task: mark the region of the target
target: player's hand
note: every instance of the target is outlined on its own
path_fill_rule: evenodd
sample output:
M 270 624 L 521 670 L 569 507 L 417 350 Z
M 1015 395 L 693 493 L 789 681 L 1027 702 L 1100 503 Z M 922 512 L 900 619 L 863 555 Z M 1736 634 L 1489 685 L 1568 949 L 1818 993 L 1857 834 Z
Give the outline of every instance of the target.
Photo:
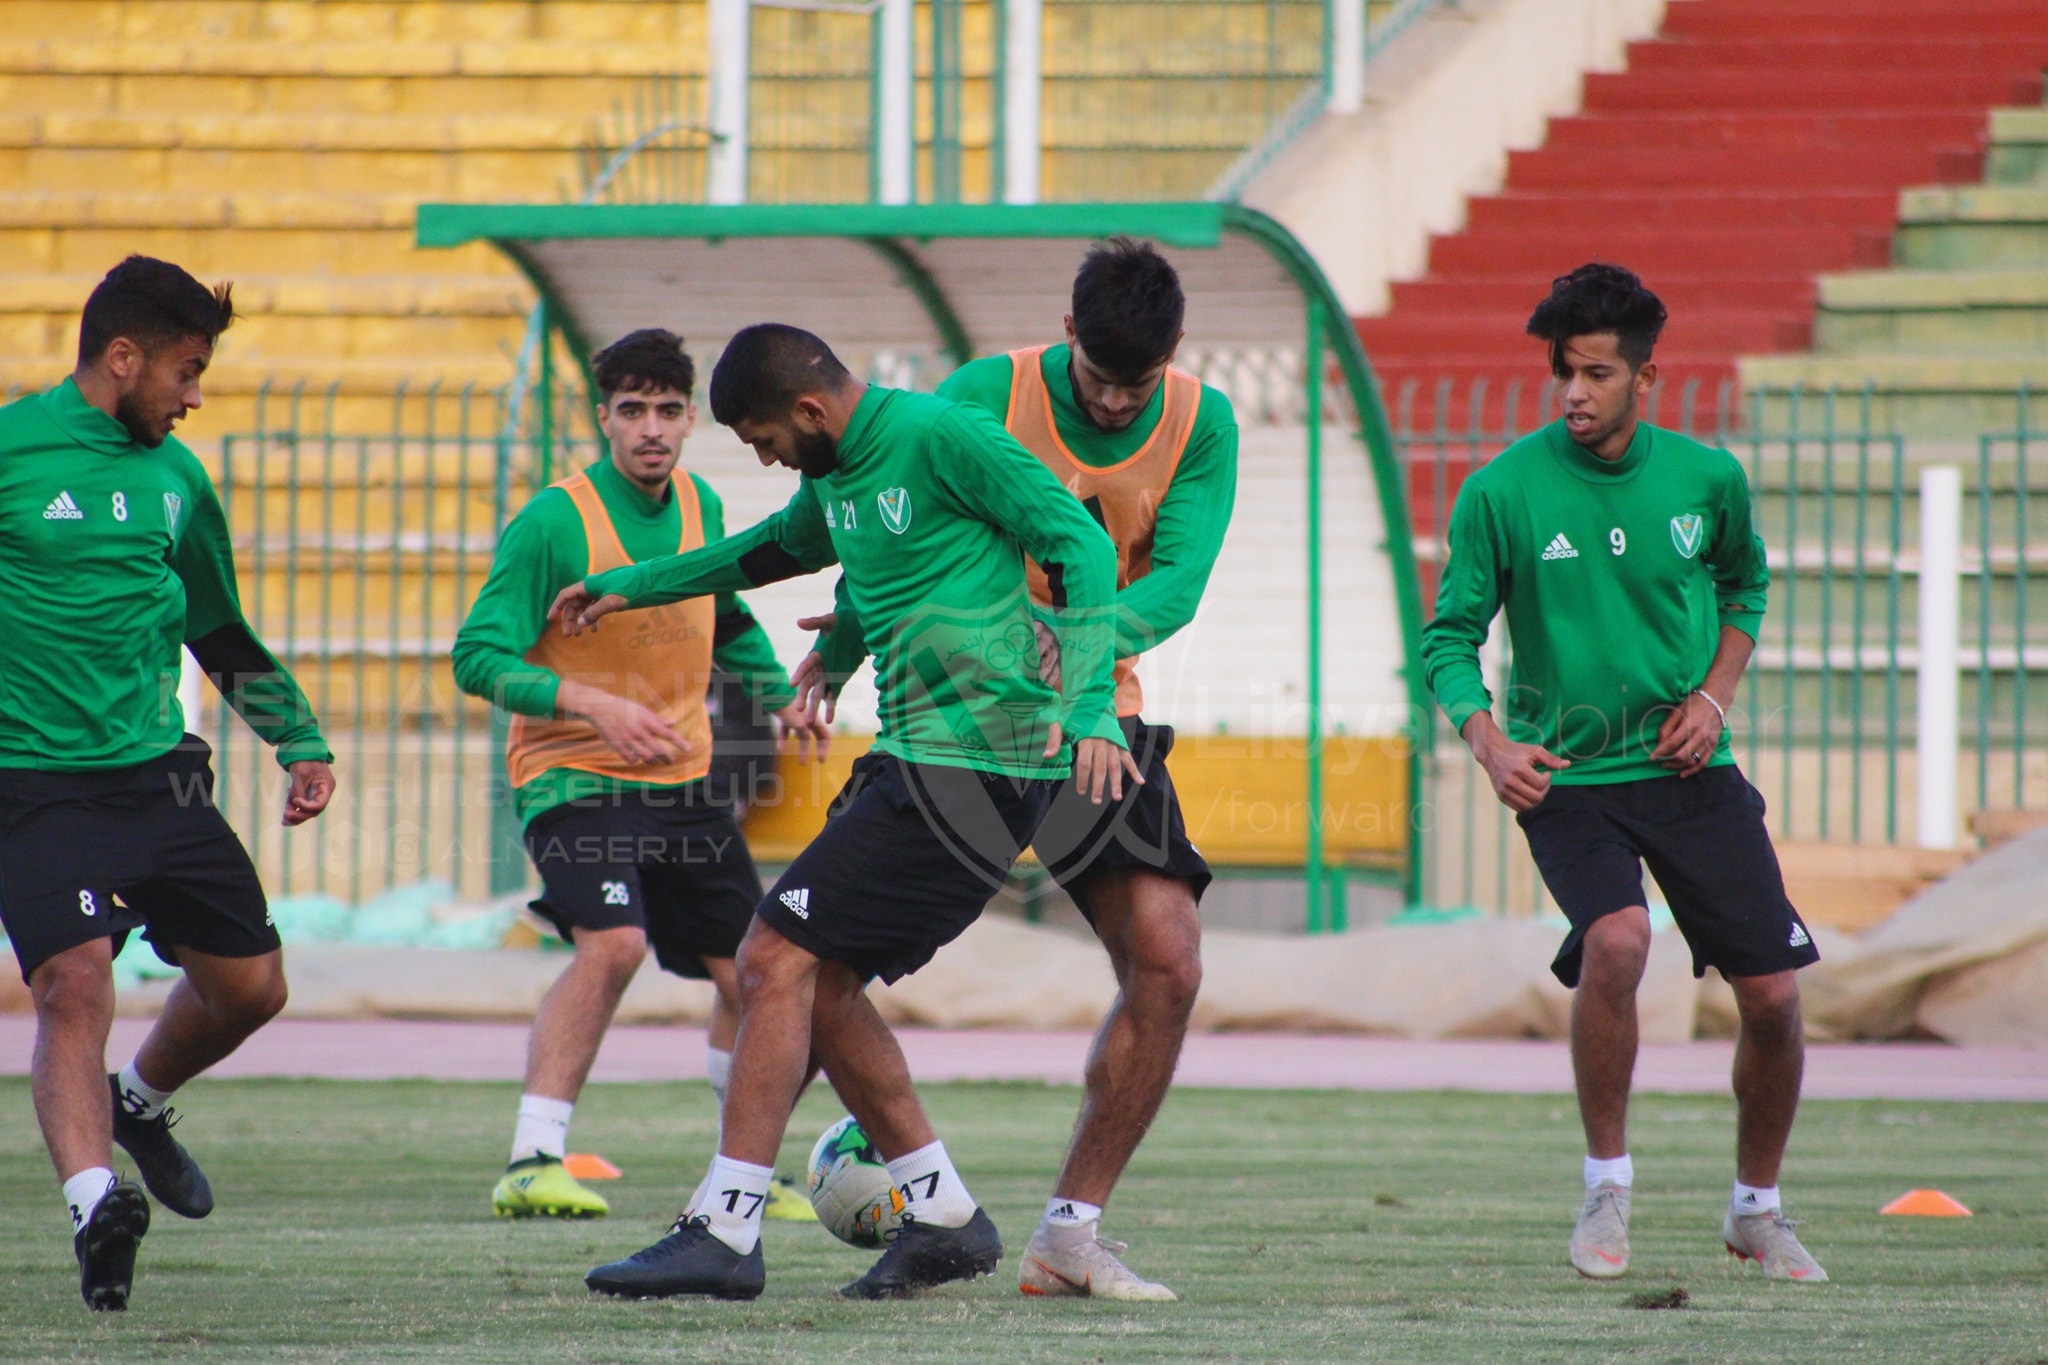
M 563 589 L 549 609 L 548 621 L 559 621 L 564 635 L 571 637 L 578 636 L 586 629 L 595 630 L 601 618 L 626 607 L 626 599 L 616 593 L 594 598 L 580 581 Z
M 776 749 L 782 753 L 793 747 L 801 762 L 815 760 L 822 763 L 826 758 L 829 746 L 830 733 L 826 723 L 804 707 L 800 699 L 770 714 L 777 727 Z
M 586 692 L 579 689 L 573 702 L 558 696 L 558 705 L 590 722 L 609 746 L 627 762 L 636 765 L 669 764 L 690 754 L 691 746 L 664 718 L 640 703 L 592 688 Z
M 320 815 L 330 803 L 336 787 L 336 780 L 329 763 L 318 760 L 302 760 L 288 765 L 290 784 L 282 820 L 284 827 L 295 827 Z
M 1660 727 L 1657 744 L 1651 755 L 1652 760 L 1673 771 L 1681 778 L 1690 777 L 1704 768 L 1714 755 L 1723 729 L 1722 717 L 1711 701 L 1696 693 L 1688 693 Z
M 1498 799 L 1510 809 L 1519 813 L 1533 809 L 1546 797 L 1552 780 L 1551 773 L 1568 768 L 1571 764 L 1540 745 L 1515 743 L 1496 733 L 1491 740 L 1475 750 L 1475 756 L 1487 774 Z
M 1039 661 L 1039 675 L 1041 682 L 1057 691 L 1061 684 L 1061 656 L 1057 634 L 1051 627 L 1034 617 L 1032 623 L 1038 647 Z
M 1103 804 L 1105 789 L 1111 802 L 1121 802 L 1127 777 L 1132 787 L 1144 785 L 1144 779 L 1128 750 L 1106 739 L 1088 738 L 1076 742 L 1072 769 L 1076 790 L 1097 805 Z M 1057 752 L 1061 728 L 1055 722 L 1046 756 L 1050 757 Z

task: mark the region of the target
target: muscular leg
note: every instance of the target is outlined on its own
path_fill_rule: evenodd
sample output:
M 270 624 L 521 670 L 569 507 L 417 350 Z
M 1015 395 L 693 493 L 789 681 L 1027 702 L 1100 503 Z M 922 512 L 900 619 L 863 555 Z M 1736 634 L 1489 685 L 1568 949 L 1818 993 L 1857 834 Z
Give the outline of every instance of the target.
M 1796 974 L 1789 970 L 1764 976 L 1729 978 L 1739 1006 L 1740 1024 L 1733 1070 L 1733 1084 L 1738 1106 L 1737 1181 L 1760 1189 L 1775 1186 L 1798 1104 L 1803 1068 L 1803 1028 Z
M 1139 869 L 1118 868 L 1091 874 L 1082 885 L 1097 935 L 1109 953 L 1120 990 L 1093 1043 L 1087 1065 L 1083 1102 L 1054 1195 L 1103 1206 L 1159 1109 L 1170 1086 L 1202 975 L 1199 913 L 1193 891 L 1186 882 Z
M 708 958 L 703 961 L 716 990 L 708 1026 L 708 1047 L 729 1053 L 733 1049 L 739 1025 L 739 994 L 734 960 L 729 958 Z
M 105 1047 L 114 1012 L 115 994 L 111 972 L 111 939 L 99 938 L 60 953 L 37 965 L 29 979 L 38 1025 L 32 1063 L 32 1098 L 50 1155 L 62 1180 L 93 1167 L 111 1167 L 111 1099 L 106 1078 Z
M 250 1036 L 280 1012 L 288 999 L 281 950 L 250 958 L 219 957 L 182 946 L 174 950 L 184 974 L 173 986 L 158 1020 L 135 1056 L 136 1072 L 157 1090 L 174 1091 L 232 1053 Z
M 1578 1099 L 1590 1157 L 1607 1160 L 1627 1154 L 1626 1115 L 1638 1040 L 1636 993 L 1647 962 L 1651 931 L 1646 907 L 1632 907 L 1606 915 L 1594 923 L 1584 936 L 1581 977 L 1574 995 L 1571 1022 L 1571 1043 Z
M 736 960 L 741 1009 L 731 1077 L 722 1114 L 720 1154 L 727 1159 L 772 1168 L 791 1112 L 804 1084 L 811 1058 L 812 1010 L 822 962 L 757 918 L 751 925 Z
M 574 1102 L 578 1098 L 619 1002 L 645 957 L 647 948 L 645 932 L 636 926 L 575 931 L 575 955 L 544 997 L 531 1031 L 524 1091 L 529 1094 Z
M 918 1151 L 936 1140 L 935 1133 L 915 1093 L 906 1060 L 898 1042 L 865 993 L 863 981 L 841 963 L 825 963 L 820 973 L 813 1016 L 813 1037 L 818 1059 L 845 1106 L 886 1160 Z

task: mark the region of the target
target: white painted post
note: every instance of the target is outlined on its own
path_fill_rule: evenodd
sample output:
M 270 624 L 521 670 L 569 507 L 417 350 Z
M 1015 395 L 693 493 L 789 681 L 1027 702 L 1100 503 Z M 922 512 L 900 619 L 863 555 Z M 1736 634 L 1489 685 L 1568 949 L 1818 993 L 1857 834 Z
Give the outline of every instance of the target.
M 1364 67 L 1366 28 L 1366 0 L 1329 0 L 1328 23 L 1330 27 L 1330 81 L 1328 111 L 1334 114 L 1353 114 L 1362 111 L 1364 99 Z
M 906 204 L 912 201 L 914 145 L 914 45 L 913 0 L 882 0 L 880 9 L 881 39 L 880 43 L 879 102 L 876 120 L 877 191 L 881 203 Z
M 1923 848 L 1950 849 L 1957 845 L 1959 732 L 1961 477 L 1958 467 L 1932 466 L 1922 469 L 1920 488 L 1921 564 L 1919 579 L 1917 707 L 1918 843 Z
M 1006 0 L 1004 143 L 1005 183 L 1002 190 L 1004 203 L 1031 204 L 1039 202 L 1041 187 L 1042 0 Z
M 750 73 L 750 0 L 710 0 L 708 17 L 711 54 L 712 105 L 710 122 L 713 139 L 708 156 L 707 199 L 712 204 L 740 204 L 746 201 L 747 181 L 748 102 Z
M 177 694 L 186 731 L 195 734 L 201 733 L 203 698 L 201 686 L 202 670 L 189 651 L 180 651 L 181 667 Z

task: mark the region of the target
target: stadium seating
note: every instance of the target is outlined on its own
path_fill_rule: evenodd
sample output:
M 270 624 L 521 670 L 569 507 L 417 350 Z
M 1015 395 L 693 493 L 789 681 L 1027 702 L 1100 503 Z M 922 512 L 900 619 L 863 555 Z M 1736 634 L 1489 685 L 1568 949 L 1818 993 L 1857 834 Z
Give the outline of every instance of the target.
M 1988 108 L 2039 102 L 2048 54 L 2048 3 L 2019 0 L 1673 0 L 1658 38 L 1630 46 L 1626 72 L 1589 74 L 1581 113 L 1553 120 L 1542 148 L 1511 154 L 1502 192 L 1473 200 L 1464 230 L 1434 240 L 1425 278 L 1394 285 L 1391 311 L 1359 322 L 1359 331 L 1390 395 L 1408 381 L 1489 379 L 1496 398 L 1508 378 L 1527 379 L 1535 354 L 1521 334 L 1536 282 L 1593 258 L 1621 262 L 1641 272 L 1673 309 L 1660 360 L 1669 385 L 1696 380 L 1709 404 L 1742 354 L 1804 350 L 1812 334 L 1817 275 L 1890 260 L 1899 190 L 1917 184 L 1972 184 L 1982 168 Z M 1937 193 L 1912 201 L 1896 247 L 1906 260 L 1980 228 L 1942 225 L 1948 201 Z M 1996 213 L 1976 195 L 1954 200 L 1963 214 Z

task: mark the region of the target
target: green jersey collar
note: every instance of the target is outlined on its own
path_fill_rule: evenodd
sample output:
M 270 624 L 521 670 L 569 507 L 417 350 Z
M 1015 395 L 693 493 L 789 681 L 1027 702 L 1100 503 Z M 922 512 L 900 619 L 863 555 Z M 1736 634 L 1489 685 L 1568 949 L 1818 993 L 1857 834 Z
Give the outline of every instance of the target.
M 609 495 L 607 501 L 624 507 L 643 520 L 657 522 L 665 516 L 672 501 L 666 488 L 661 498 L 650 498 L 636 482 L 622 474 L 608 455 L 595 462 L 586 472 L 602 495 Z
M 1544 429 L 1545 442 L 1554 457 L 1575 475 L 1589 483 L 1612 483 L 1627 482 L 1635 477 L 1650 457 L 1654 429 L 1648 422 L 1639 420 L 1628 449 L 1619 460 L 1608 462 L 1572 441 L 1565 423 L 1561 418 Z
M 1100 430 L 1077 400 L 1073 390 L 1070 346 L 1062 342 L 1047 349 L 1041 358 L 1041 368 L 1059 433 L 1074 456 L 1087 464 L 1105 466 L 1117 464 L 1135 454 L 1151 436 L 1162 417 L 1166 385 L 1163 379 L 1139 416 L 1129 427 L 1113 432 Z
M 109 455 L 123 455 L 141 449 L 121 423 L 86 400 L 73 378 L 69 377 L 43 395 L 44 411 L 65 433 L 90 450 Z
M 847 426 L 838 443 L 838 472 L 849 470 L 870 453 L 863 446 L 882 409 L 897 392 L 870 383 L 849 419 Z

